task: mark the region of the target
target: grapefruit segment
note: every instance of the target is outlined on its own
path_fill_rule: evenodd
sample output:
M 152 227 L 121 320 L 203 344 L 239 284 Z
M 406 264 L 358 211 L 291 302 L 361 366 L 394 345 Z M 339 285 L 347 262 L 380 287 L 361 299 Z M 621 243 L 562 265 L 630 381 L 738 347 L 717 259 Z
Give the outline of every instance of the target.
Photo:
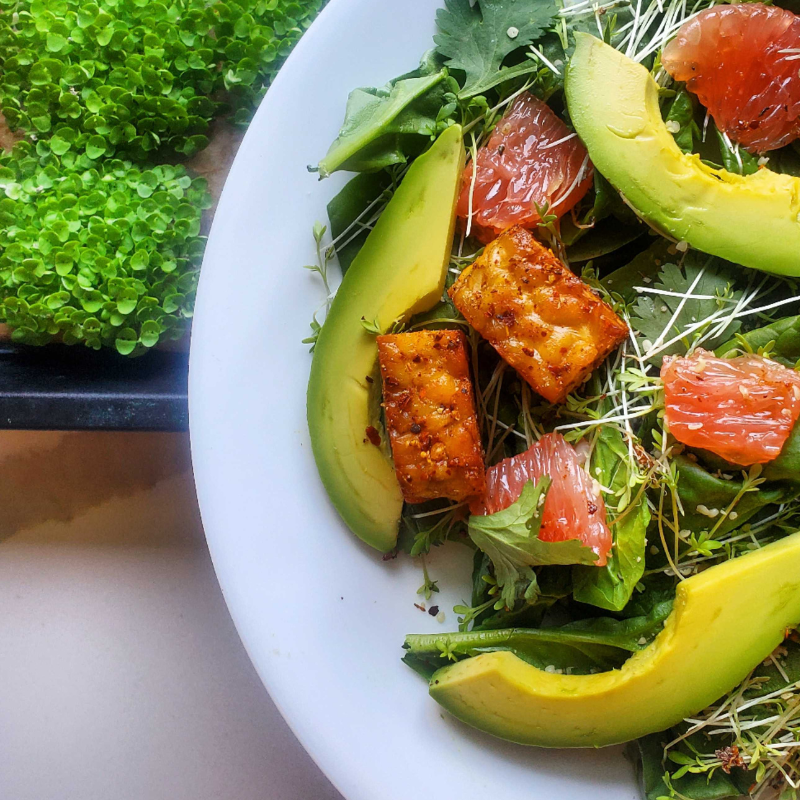
M 507 113 L 497 124 L 487 144 L 479 149 L 476 160 L 466 165 L 457 211 L 460 220 L 466 221 L 472 211 L 472 232 L 482 241 L 487 243 L 505 230 L 516 224 L 531 228 L 543 220 L 536 206 L 559 218 L 585 196 L 593 181 L 593 169 L 586 150 L 578 138 L 545 103 L 528 92 L 516 99 Z
M 733 463 L 745 466 L 772 461 L 779 455 L 800 414 L 800 373 L 757 355 L 746 355 L 733 358 L 719 358 L 703 350 L 698 350 L 690 357 L 665 358 L 661 370 L 665 396 L 665 417 L 670 431 L 677 440 L 689 446 L 708 450 Z
M 605 566 L 612 543 L 611 533 L 607 525 L 605 504 L 593 481 L 583 467 L 586 457 L 585 452 L 580 453 L 559 434 L 552 433 L 546 435 L 522 454 L 506 459 L 486 471 L 487 488 L 485 494 L 471 502 L 470 509 L 473 514 L 492 514 L 507 508 L 519 498 L 525 485 L 546 475 L 551 478 L 551 485 L 546 495 L 539 540 L 551 542 L 578 539 L 598 555 L 595 566 Z
M 715 6 L 702 12 L 681 27 L 677 35 L 662 51 L 662 65 L 676 81 L 685 81 L 688 88 L 708 110 L 720 130 L 728 135 L 731 140 L 756 153 L 763 153 L 783 146 L 800 136 L 800 17 L 787 10 L 758 3 Z

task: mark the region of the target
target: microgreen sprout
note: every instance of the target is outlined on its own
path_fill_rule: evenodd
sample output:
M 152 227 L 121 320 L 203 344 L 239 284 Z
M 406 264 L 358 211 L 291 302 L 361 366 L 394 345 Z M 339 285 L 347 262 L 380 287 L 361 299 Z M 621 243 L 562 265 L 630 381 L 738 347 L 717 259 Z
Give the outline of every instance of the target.
M 144 2 L 112 2 L 86 3 L 81 0 L 20 0 L 14 13 L 0 14 L 1 108 L 10 126 L 36 138 L 51 138 L 53 153 L 84 152 L 92 158 L 110 154 L 147 162 L 157 150 L 188 156 L 207 146 L 210 120 L 227 110 L 218 98 L 224 88 L 236 121 L 245 124 L 283 60 L 324 2 L 313 0 L 301 4 L 284 0 L 232 0 L 208 3 L 203 0 L 178 0 L 168 5 Z
M 117 159 L 97 159 L 81 152 L 54 153 L 47 141 L 39 141 L 35 147 L 23 141 L 0 159 L 0 298 L 0 319 L 13 327 L 13 340 L 29 344 L 43 344 L 58 339 L 67 344 L 82 343 L 92 348 L 115 347 L 123 355 L 138 355 L 164 339 L 176 339 L 185 334 L 192 312 L 204 240 L 200 235 L 200 211 L 211 204 L 204 180 L 191 178 L 181 166 L 161 165 L 146 170 Z

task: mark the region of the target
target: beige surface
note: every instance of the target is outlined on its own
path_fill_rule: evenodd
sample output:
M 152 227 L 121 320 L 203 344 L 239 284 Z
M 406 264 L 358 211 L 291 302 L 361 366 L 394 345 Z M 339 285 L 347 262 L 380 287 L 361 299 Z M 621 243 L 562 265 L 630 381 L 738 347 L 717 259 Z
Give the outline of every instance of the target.
M 236 635 L 215 580 L 202 535 L 189 465 L 188 442 L 183 435 L 39 433 L 0 432 L 0 691 L 0 799 L 13 800 L 333 800 L 339 797 L 292 737 L 257 678 Z

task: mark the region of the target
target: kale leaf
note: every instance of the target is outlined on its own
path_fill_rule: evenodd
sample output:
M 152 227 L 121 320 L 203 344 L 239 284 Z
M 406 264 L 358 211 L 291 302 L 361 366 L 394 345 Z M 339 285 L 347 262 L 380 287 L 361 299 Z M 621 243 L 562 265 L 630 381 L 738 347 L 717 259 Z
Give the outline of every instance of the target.
M 511 53 L 534 42 L 549 27 L 557 11 L 556 4 L 539 0 L 479 0 L 474 4 L 467 0 L 446 0 L 444 9 L 438 9 L 436 21 L 438 32 L 434 39 L 439 53 L 447 59 L 447 67 L 465 72 L 466 80 L 458 97 L 464 99 L 481 94 L 504 80 L 531 70 L 529 64 L 501 69 L 504 60 Z

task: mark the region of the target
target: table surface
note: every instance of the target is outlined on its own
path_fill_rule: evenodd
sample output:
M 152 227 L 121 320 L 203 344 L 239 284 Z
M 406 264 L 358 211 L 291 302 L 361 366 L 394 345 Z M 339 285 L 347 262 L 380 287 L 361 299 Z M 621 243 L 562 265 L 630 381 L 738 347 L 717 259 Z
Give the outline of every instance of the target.
M 256 676 L 229 617 L 206 548 L 194 494 L 186 436 L 176 434 L 18 432 L 0 431 L 0 510 L 0 783 L 2 800 L 287 800 L 342 800 L 291 734 Z

